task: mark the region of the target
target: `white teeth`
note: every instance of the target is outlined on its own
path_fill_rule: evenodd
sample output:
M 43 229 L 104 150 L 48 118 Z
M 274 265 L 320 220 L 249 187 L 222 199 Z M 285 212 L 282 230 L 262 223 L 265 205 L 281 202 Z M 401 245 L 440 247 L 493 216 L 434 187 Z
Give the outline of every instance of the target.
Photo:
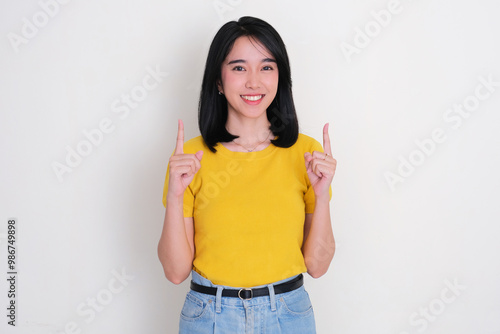
M 264 96 L 262 95 L 250 96 L 246 96 L 242 95 L 242 99 L 243 98 L 250 101 L 256 101 L 262 98 Z

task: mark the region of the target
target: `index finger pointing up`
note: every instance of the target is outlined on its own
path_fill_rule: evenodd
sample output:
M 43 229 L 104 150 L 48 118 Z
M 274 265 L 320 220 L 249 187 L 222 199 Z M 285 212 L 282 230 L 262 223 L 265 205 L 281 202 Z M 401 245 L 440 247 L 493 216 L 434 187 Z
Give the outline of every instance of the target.
M 330 140 L 328 132 L 329 124 L 330 123 L 326 123 L 323 129 L 323 148 L 325 153 L 331 156 L 332 156 Z
M 176 143 L 175 154 L 183 154 L 184 133 L 184 128 L 183 123 L 181 119 L 179 119 L 178 122 L 178 131 Z

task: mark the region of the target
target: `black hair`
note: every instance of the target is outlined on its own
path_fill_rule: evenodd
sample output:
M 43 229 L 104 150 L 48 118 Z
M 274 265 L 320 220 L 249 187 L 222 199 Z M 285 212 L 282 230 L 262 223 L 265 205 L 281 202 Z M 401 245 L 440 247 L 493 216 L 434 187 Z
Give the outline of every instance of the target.
M 285 45 L 277 31 L 268 23 L 258 18 L 246 16 L 236 21 L 231 21 L 223 25 L 216 34 L 211 44 L 206 62 L 200 95 L 198 119 L 200 132 L 206 144 L 212 152 L 216 152 L 215 146 L 219 142 L 228 142 L 239 137 L 228 132 L 225 126 L 228 116 L 227 101 L 224 95 L 219 95 L 217 83 L 221 81 L 221 66 L 232 48 L 236 39 L 242 36 L 251 37 L 261 43 L 275 58 L 279 74 L 277 94 L 265 113 L 271 125 L 270 129 L 277 138 L 270 141 L 277 147 L 291 147 L 298 139 L 298 122 L 292 92 L 292 84 L 289 60 Z

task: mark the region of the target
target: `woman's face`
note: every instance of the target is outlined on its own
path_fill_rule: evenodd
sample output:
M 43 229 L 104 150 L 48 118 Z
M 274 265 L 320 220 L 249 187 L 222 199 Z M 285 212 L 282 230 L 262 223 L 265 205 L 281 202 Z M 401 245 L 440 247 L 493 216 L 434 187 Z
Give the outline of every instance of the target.
M 277 92 L 278 82 L 278 68 L 275 59 L 269 51 L 258 41 L 248 36 L 242 36 L 235 40 L 233 47 L 224 61 L 221 68 L 221 81 L 218 85 L 218 90 L 225 95 L 228 103 L 228 116 L 234 116 L 240 118 L 255 118 L 266 117 L 266 110 L 275 98 Z

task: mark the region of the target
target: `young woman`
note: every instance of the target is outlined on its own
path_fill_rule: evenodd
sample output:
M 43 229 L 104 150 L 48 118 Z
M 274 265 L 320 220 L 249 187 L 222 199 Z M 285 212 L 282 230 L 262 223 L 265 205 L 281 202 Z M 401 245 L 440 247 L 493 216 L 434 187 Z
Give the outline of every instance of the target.
M 184 143 L 184 125 L 179 119 L 177 142 L 167 170 L 163 198 L 166 211 L 163 229 L 158 248 L 158 254 L 168 280 L 176 284 L 182 283 L 191 273 L 191 289 L 187 295 L 180 317 L 180 333 L 274 333 L 299 334 L 316 333 L 312 306 L 303 284 L 303 271 L 316 278 L 327 272 L 335 250 L 335 243 L 330 220 L 329 201 L 331 197 L 331 185 L 337 162 L 332 156 L 327 123 L 323 130 L 323 148 L 315 139 L 299 133 L 291 86 L 290 66 L 284 43 L 273 27 L 258 18 L 243 17 L 236 21 L 228 22 L 217 33 L 210 47 L 202 84 L 199 106 L 199 126 L 201 135 Z

